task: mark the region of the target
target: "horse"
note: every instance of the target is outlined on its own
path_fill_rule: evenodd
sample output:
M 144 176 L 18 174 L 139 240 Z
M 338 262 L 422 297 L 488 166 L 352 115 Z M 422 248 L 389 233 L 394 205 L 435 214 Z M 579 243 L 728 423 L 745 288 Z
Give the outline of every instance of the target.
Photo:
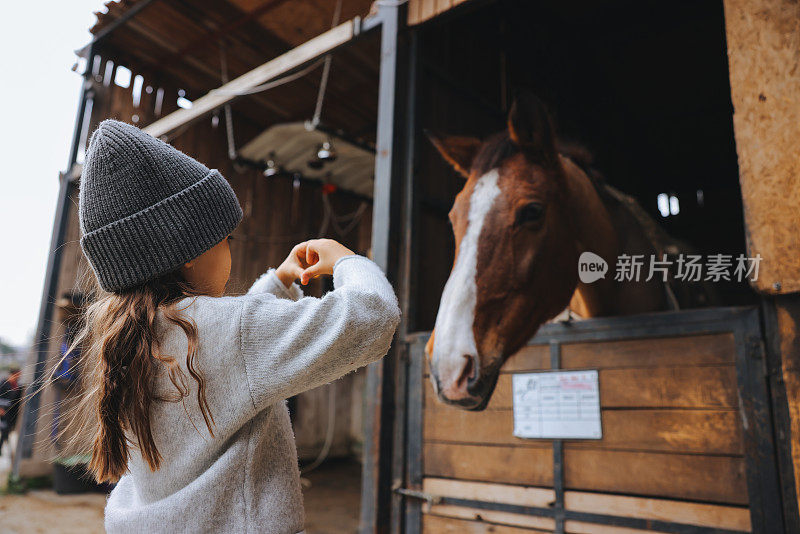
M 567 309 L 581 317 L 627 315 L 675 308 L 674 295 L 657 275 L 648 281 L 615 281 L 613 273 L 588 284 L 579 280 L 578 266 L 581 253 L 592 252 L 612 264 L 621 254 L 649 256 L 676 251 L 680 243 L 669 238 L 632 198 L 605 184 L 601 176 L 590 168 L 585 151 L 559 143 L 546 106 L 533 94 L 522 94 L 515 99 L 508 115 L 507 128 L 483 141 L 476 138 L 427 134 L 443 158 L 466 180 L 449 213 L 455 240 L 455 259 L 442 294 L 434 328 L 425 348 L 434 389 L 440 401 L 468 410 L 484 410 L 496 385 L 501 366 L 534 335 L 541 325 Z

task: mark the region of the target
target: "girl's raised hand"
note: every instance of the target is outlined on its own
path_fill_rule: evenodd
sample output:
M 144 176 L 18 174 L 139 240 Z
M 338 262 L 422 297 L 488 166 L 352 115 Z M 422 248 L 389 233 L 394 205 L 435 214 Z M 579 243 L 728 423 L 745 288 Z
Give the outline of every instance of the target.
M 276 275 L 287 288 L 297 279 L 301 279 L 301 284 L 306 285 L 311 279 L 321 275 L 332 274 L 333 266 L 339 258 L 355 253 L 334 240 L 328 239 L 317 239 L 300 243 L 294 246 L 292 250 L 285 260 L 276 270 Z
M 305 285 L 313 278 L 323 275 L 329 275 L 333 274 L 333 267 L 338 260 L 345 256 L 354 254 L 354 252 L 336 241 L 331 239 L 316 239 L 302 243 L 295 248 L 300 247 L 304 245 L 305 253 L 305 258 L 297 257 L 306 265 L 300 276 L 301 284 Z
M 288 288 L 296 279 L 300 279 L 304 270 L 310 266 L 305 260 L 306 256 L 306 247 L 308 242 L 303 242 L 294 246 L 292 250 L 282 264 L 276 270 L 276 274 L 283 284 Z

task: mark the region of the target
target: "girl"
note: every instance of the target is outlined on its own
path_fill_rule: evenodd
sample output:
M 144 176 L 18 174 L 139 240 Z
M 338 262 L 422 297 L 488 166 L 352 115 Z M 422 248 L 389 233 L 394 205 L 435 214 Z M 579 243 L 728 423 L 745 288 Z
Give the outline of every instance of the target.
M 107 119 L 90 138 L 81 181 L 79 207 L 82 249 L 102 290 L 87 312 L 84 326 L 73 346 L 83 343 L 82 363 L 87 382 L 82 407 L 95 417 L 78 416 L 78 423 L 95 420 L 90 469 L 99 481 L 119 481 L 107 500 L 104 523 L 108 532 L 257 532 L 296 533 L 303 530 L 304 519 L 296 449 L 285 399 L 338 378 L 386 355 L 400 316 L 395 294 L 378 266 L 332 240 L 314 240 L 298 244 L 278 268 L 266 271 L 243 296 L 222 297 L 231 266 L 228 238 L 243 216 L 232 188 L 220 174 L 131 125 Z M 332 274 L 335 289 L 322 298 L 304 297 L 295 279 L 306 285 L 312 277 Z

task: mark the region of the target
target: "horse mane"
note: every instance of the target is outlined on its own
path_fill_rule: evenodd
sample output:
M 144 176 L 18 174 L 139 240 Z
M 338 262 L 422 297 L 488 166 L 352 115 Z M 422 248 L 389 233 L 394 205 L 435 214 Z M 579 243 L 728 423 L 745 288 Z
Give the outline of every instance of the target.
M 482 143 L 481 147 L 473 160 L 472 167 L 477 173 L 478 176 L 482 176 L 493 169 L 499 167 L 504 160 L 513 156 L 520 152 L 520 148 L 511 139 L 507 130 L 503 130 L 490 136 Z
M 653 247 L 659 259 L 665 254 L 674 257 L 680 254 L 696 254 L 697 252 L 689 243 L 671 236 L 642 206 L 638 200 L 608 184 L 602 174 L 593 167 L 593 154 L 585 146 L 575 143 L 558 143 L 558 149 L 560 154 L 575 163 L 591 182 L 602 202 L 607 206 L 618 206 L 626 211 Z M 704 282 L 683 282 L 671 277 L 667 283 L 667 295 L 670 306 L 674 309 L 689 307 L 706 306 L 719 302 L 719 296 L 712 286 Z
M 630 213 L 656 250 L 657 254 L 669 253 L 673 254 L 686 247 L 685 245 L 678 247 L 675 238 L 670 237 L 652 217 L 646 212 L 635 198 L 615 188 L 606 182 L 605 177 L 593 166 L 594 160 L 594 154 L 586 147 L 578 143 L 559 141 L 557 145 L 559 153 L 576 164 L 587 177 L 594 187 L 602 202 L 607 205 L 621 205 Z

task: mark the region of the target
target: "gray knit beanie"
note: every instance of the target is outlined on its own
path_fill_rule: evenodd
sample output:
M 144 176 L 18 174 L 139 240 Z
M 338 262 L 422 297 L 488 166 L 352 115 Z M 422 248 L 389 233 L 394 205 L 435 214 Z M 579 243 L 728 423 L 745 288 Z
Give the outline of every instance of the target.
M 79 197 L 80 244 L 102 288 L 111 292 L 120 292 L 175 269 L 216 245 L 237 227 L 242 217 L 242 210 L 234 191 L 222 175 L 134 126 L 116 120 L 104 120 L 91 136 L 81 178 Z

